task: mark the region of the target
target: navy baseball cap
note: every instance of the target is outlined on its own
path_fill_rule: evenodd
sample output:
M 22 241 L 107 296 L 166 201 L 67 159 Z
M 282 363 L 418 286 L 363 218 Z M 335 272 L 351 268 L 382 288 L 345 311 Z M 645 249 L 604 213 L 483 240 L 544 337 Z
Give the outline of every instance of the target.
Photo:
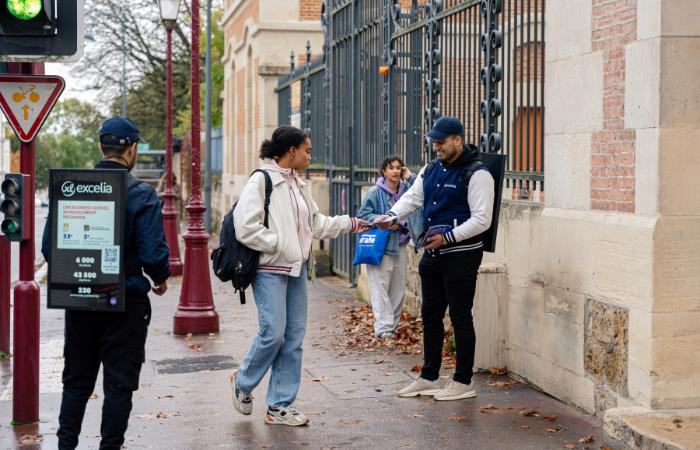
M 120 117 L 118 116 L 107 119 L 103 124 L 99 132 L 100 139 L 100 143 L 108 145 L 129 145 L 135 142 L 143 140 L 139 135 L 139 130 L 135 123 L 126 117 Z
M 427 137 L 435 141 L 444 141 L 450 136 L 464 136 L 464 128 L 461 122 L 456 117 L 444 116 L 436 120 L 431 130 L 427 133 Z

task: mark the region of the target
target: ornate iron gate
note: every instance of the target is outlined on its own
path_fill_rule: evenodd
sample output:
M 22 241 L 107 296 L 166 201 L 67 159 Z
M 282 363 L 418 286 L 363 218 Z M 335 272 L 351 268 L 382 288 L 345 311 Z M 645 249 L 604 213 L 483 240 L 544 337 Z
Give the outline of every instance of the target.
M 301 125 L 311 131 L 315 154 L 331 182 L 331 214 L 355 214 L 360 204 L 362 188 L 374 183 L 378 161 L 388 154 L 400 154 L 415 172 L 432 157 L 432 149 L 423 136 L 437 118 L 446 115 L 459 117 L 465 125 L 465 140 L 479 145 L 483 151 L 508 153 L 508 162 L 504 198 L 541 202 L 544 194 L 543 109 L 544 49 L 544 0 L 327 0 L 323 8 L 323 23 L 326 37 L 323 60 L 308 64 L 309 48 L 306 67 L 280 79 L 280 123 L 292 122 L 296 112 L 290 106 L 290 87 L 297 81 L 302 86 Z M 345 236 L 331 242 L 331 258 L 334 272 L 354 281 L 356 273 L 351 264 L 355 236 Z

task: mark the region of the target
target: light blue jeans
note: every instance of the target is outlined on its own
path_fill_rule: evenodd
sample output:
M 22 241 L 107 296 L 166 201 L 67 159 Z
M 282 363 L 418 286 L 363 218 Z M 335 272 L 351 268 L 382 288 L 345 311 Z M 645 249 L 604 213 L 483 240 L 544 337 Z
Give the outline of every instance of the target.
M 258 273 L 252 283 L 254 298 L 258 309 L 259 329 L 248 352 L 244 358 L 237 376 L 238 387 L 242 392 L 250 393 L 256 388 L 270 368 L 272 369 L 267 395 L 267 405 L 272 406 L 288 406 L 294 402 L 301 382 L 302 346 L 307 324 L 307 270 L 305 264 L 299 277 L 269 273 Z

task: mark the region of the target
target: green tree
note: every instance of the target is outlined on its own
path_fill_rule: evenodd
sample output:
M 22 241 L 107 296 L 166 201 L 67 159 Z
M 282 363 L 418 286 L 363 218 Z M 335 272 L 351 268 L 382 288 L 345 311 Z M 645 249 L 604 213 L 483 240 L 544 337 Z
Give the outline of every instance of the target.
M 48 188 L 49 168 L 89 168 L 101 159 L 98 131 L 104 117 L 92 104 L 69 98 L 58 103 L 54 108 L 37 138 L 36 151 L 37 189 L 43 189 Z

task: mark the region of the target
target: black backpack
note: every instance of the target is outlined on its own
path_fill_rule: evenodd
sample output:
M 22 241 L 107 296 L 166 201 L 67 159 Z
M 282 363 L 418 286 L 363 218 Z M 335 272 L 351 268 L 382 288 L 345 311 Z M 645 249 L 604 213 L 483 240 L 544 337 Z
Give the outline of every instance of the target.
M 259 259 L 259 252 L 251 249 L 239 242 L 236 237 L 233 216 L 237 202 L 224 217 L 220 235 L 220 245 L 211 253 L 211 258 L 215 275 L 223 282 L 231 281 L 235 290 L 239 292 L 241 304 L 245 304 L 245 290 L 254 280 L 257 270 Z M 251 177 L 256 172 L 264 173 L 265 180 L 264 227 L 269 228 L 268 222 L 270 198 L 272 191 L 272 181 L 266 170 L 257 169 L 251 173 Z

